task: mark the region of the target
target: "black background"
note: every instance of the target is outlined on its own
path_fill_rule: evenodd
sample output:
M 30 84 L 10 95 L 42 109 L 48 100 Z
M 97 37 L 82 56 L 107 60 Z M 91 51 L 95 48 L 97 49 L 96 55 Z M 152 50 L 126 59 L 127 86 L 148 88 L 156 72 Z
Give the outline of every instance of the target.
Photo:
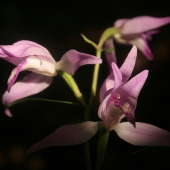
M 114 21 L 120 18 L 131 18 L 136 16 L 145 15 L 159 17 L 170 16 L 169 3 L 164 1 L 154 1 L 154 4 L 149 1 L 128 1 L 124 0 L 120 1 L 113 1 L 109 0 L 103 1 L 50 1 L 24 1 L 10 0 L 10 1 L 0 1 L 0 44 L 4 45 L 13 43 L 19 40 L 29 40 L 34 41 L 46 47 L 57 61 L 67 51 L 71 49 L 92 54 L 95 54 L 95 50 L 89 45 L 85 43 L 80 35 L 81 32 L 87 37 L 97 43 L 100 36 L 105 29 L 113 25 Z M 13 118 L 8 118 L 4 113 L 3 105 L 1 103 L 0 112 L 0 169 L 23 169 L 33 170 L 56 169 L 85 169 L 83 150 L 83 145 L 60 147 L 51 147 L 27 156 L 25 152 L 30 146 L 49 134 L 62 125 L 79 122 L 83 121 L 83 109 L 80 107 L 61 104 L 47 103 L 37 101 L 19 104 L 12 107 Z M 138 104 L 136 111 L 136 117 L 137 121 L 149 123 L 170 131 L 170 113 L 169 109 L 170 95 L 169 89 L 170 85 L 170 24 L 160 28 L 160 33 L 153 36 L 153 40 L 149 44 L 155 57 L 154 61 L 148 61 L 138 50 L 138 59 L 133 74 L 134 75 L 145 69 L 149 69 L 150 73 L 145 85 L 139 97 Z M 111 131 L 103 169 L 165 169 L 166 165 L 170 168 L 169 162 L 170 158 L 170 149 L 165 147 L 154 148 L 153 152 L 148 151 L 142 156 L 129 159 L 122 157 L 130 153 L 144 148 L 130 145 L 118 138 L 114 132 Z M 69 88 L 65 84 L 61 78 L 57 75 L 49 88 L 34 96 L 59 100 L 68 100 L 77 102 Z M 92 76 L 93 66 L 82 66 L 76 73 L 74 77 L 86 99 L 88 101 Z M 6 61 L 0 60 L 0 95 L 2 96 L 6 88 L 6 82 L 10 73 L 14 66 Z M 124 46 L 116 43 L 116 52 L 118 60 L 118 65 L 120 66 L 130 50 L 131 46 Z M 108 74 L 108 66 L 103 56 L 103 62 L 100 73 L 98 91 L 102 83 Z M 92 152 L 93 165 L 95 161 L 95 152 L 97 135 L 91 140 Z M 93 113 L 92 120 L 98 120 L 97 115 L 97 109 L 99 102 L 97 96 Z M 19 75 L 18 80 L 28 73 L 26 72 Z

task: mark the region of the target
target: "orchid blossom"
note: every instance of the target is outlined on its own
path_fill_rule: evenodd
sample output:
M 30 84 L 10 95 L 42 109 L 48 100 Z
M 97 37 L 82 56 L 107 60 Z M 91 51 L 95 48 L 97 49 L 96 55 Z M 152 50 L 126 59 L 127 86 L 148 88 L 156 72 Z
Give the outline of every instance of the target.
M 87 141 L 91 138 L 100 130 L 104 128 L 108 131 L 114 130 L 118 136 L 129 143 L 134 145 L 147 146 L 170 146 L 170 133 L 167 131 L 153 125 L 148 124 L 139 122 L 135 122 L 135 113 L 134 111 L 136 107 L 137 101 L 138 96 L 146 80 L 148 75 L 148 71 L 146 70 L 143 71 L 128 81 L 128 80 L 132 73 L 135 64 L 137 52 L 137 47 L 133 46 L 132 50 L 131 50 L 122 66 L 121 65 L 120 70 L 115 63 L 112 63 L 112 74 L 107 77 L 102 86 L 100 92 L 100 99 L 101 103 L 99 109 L 98 114 L 102 121 L 96 122 L 88 121 L 76 124 L 64 125 L 59 128 L 51 134 L 39 142 L 33 145 L 27 152 L 29 154 L 36 151 L 47 147 L 54 146 L 62 146 L 75 145 L 83 143 Z M 129 122 L 121 122 L 122 117 L 126 117 Z
M 158 18 L 147 16 L 140 16 L 130 19 L 121 19 L 117 20 L 114 24 L 114 27 L 119 29 L 119 31 L 115 34 L 114 35 L 114 39 L 119 43 L 125 44 L 136 45 L 141 52 L 150 60 L 153 60 L 153 55 L 148 45 L 147 40 L 151 40 L 153 34 L 155 34 L 159 32 L 158 30 L 152 30 L 158 28 L 169 23 L 170 23 L 170 17 Z
M 2 98 L 3 104 L 6 106 L 10 103 L 16 100 L 35 94 L 40 92 L 46 88 L 50 85 L 52 81 L 52 77 L 56 76 L 58 70 L 62 70 L 71 75 L 73 75 L 80 66 L 88 64 L 92 64 L 101 63 L 102 60 L 94 56 L 87 54 L 78 52 L 74 50 L 71 50 L 65 53 L 57 63 L 47 49 L 40 45 L 34 42 L 23 40 L 17 42 L 12 45 L 0 45 L 0 58 L 1 58 L 17 66 L 13 69 L 9 78 L 7 82 L 8 87 Z M 21 71 L 25 71 L 26 70 L 33 72 L 18 82 L 14 84 L 16 80 L 18 75 Z M 8 116 L 12 116 L 9 109 L 5 108 L 5 112 Z

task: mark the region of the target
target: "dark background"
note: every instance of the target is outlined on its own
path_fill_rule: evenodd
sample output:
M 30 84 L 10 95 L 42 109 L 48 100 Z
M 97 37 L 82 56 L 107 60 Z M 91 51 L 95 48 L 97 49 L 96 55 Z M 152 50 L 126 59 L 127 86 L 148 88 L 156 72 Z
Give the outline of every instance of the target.
M 164 1 L 154 1 L 154 4 L 149 1 L 128 1 L 124 0 L 120 1 L 107 0 L 103 1 L 67 1 L 63 0 L 55 1 L 23 1 L 12 0 L 8 1 L 1 1 L 0 6 L 0 44 L 4 45 L 13 43 L 19 40 L 29 40 L 34 41 L 46 47 L 57 61 L 67 51 L 71 49 L 92 54 L 95 54 L 95 50 L 91 46 L 84 42 L 80 34 L 81 32 L 87 37 L 97 43 L 102 32 L 108 27 L 112 26 L 115 20 L 122 18 L 131 18 L 136 16 L 145 15 L 160 17 L 170 16 L 169 4 Z M 4 113 L 3 105 L 1 103 L 0 112 L 0 169 L 22 170 L 71 169 L 85 169 L 83 150 L 83 145 L 60 147 L 51 147 L 27 156 L 25 152 L 30 146 L 49 134 L 62 125 L 83 121 L 84 110 L 80 107 L 61 104 L 38 102 L 29 102 L 16 105 L 10 108 L 14 118 L 8 118 Z M 137 121 L 149 123 L 170 131 L 170 110 L 169 112 L 170 94 L 169 90 L 170 84 L 170 24 L 160 28 L 160 33 L 153 36 L 153 40 L 149 44 L 155 57 L 154 61 L 148 61 L 138 50 L 138 56 L 137 63 L 134 70 L 133 76 L 145 69 L 149 69 L 150 73 L 145 85 L 139 97 L 138 104 L 136 111 L 136 117 Z M 123 157 L 130 153 L 144 148 L 130 145 L 118 138 L 114 132 L 111 131 L 103 169 L 165 169 L 166 165 L 170 168 L 169 162 L 170 158 L 170 149 L 167 147 L 158 147 L 152 148 L 133 157 Z M 61 78 L 57 75 L 49 88 L 34 96 L 51 99 L 77 101 L 70 90 Z M 88 102 L 90 88 L 93 66 L 82 66 L 76 73 L 74 77 Z M 0 95 L 1 97 L 6 89 L 6 82 L 10 73 L 14 66 L 6 61 L 0 60 L 0 84 Z M 120 66 L 130 50 L 131 46 L 124 46 L 116 43 L 116 51 L 118 59 L 118 65 Z M 100 73 L 98 90 L 108 74 L 108 67 L 104 58 Z M 91 140 L 93 165 L 95 161 L 95 152 L 97 135 Z M 93 120 L 98 120 L 97 116 L 98 98 L 96 98 Z M 24 76 L 28 72 L 19 74 L 18 80 Z

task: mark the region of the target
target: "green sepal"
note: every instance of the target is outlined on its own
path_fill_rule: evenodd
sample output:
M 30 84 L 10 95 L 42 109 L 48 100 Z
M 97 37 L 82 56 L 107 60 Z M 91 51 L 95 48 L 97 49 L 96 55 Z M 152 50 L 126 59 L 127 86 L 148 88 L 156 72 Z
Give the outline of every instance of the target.
M 98 146 L 97 151 L 97 157 L 95 170 L 100 170 L 101 167 L 103 163 L 104 159 L 107 146 L 109 135 L 110 132 L 106 131 L 106 129 L 104 129 L 100 131 L 99 134 Z

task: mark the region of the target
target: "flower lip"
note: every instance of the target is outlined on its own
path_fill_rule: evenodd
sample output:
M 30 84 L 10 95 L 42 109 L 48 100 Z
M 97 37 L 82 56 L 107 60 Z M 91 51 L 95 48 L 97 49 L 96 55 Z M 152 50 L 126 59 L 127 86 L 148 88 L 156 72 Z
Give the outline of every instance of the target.
M 118 93 L 114 93 L 111 97 L 111 101 L 113 101 L 115 107 L 117 107 L 122 111 L 129 122 L 135 127 L 135 114 L 134 110 L 128 102 L 126 102 L 123 104 L 121 104 L 121 98 L 122 98 L 120 94 Z

